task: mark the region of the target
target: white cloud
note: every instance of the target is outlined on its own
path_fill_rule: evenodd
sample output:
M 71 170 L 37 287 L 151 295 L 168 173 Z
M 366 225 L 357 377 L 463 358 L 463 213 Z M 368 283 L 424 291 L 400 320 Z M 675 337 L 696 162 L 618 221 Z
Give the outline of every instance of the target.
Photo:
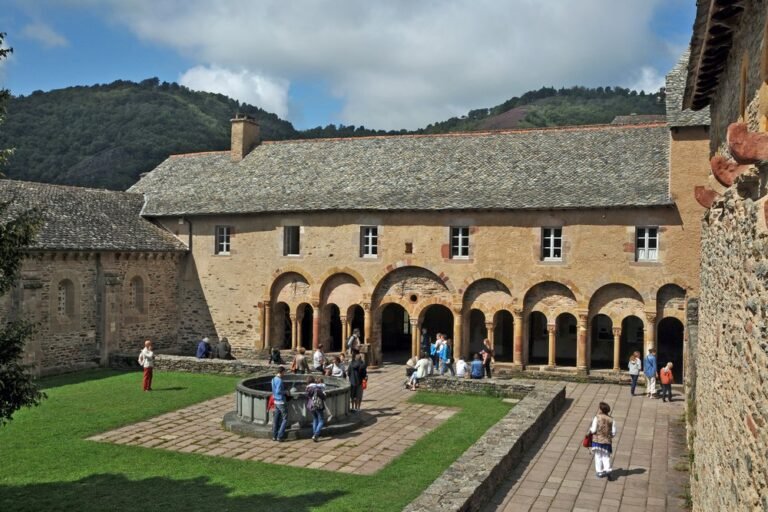
M 50 26 L 40 21 L 36 21 L 23 27 L 21 34 L 26 37 L 40 43 L 46 48 L 61 47 L 68 46 L 69 42 L 66 38 L 58 33 Z
M 630 83 L 629 88 L 638 91 L 644 91 L 648 93 L 655 93 L 662 87 L 665 85 L 665 76 L 657 71 L 655 68 L 648 66 L 643 66 L 637 74 L 636 72 L 634 80 Z
M 282 79 L 271 78 L 244 70 L 234 71 L 216 66 L 196 66 L 183 73 L 178 81 L 191 89 L 224 94 L 228 96 L 261 108 L 284 118 L 288 111 L 288 96 L 289 82 Z
M 170 47 L 196 62 L 228 69 L 245 69 L 260 76 L 277 77 L 293 82 L 315 80 L 327 83 L 343 103 L 342 122 L 380 128 L 414 128 L 475 108 L 495 105 L 513 96 L 546 85 L 620 85 L 666 48 L 649 27 L 654 11 L 664 0 L 451 0 L 381 0 L 377 1 L 341 0 L 233 0 L 225 2 L 193 0 L 69 0 L 110 6 L 114 22 L 127 25 L 140 39 Z

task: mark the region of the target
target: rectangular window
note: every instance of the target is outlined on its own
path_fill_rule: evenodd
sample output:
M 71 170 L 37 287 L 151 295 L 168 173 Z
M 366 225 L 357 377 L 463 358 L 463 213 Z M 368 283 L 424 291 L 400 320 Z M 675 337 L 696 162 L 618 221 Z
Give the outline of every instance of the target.
M 456 259 L 465 259 L 469 257 L 469 227 L 450 227 L 451 258 Z
M 541 257 L 543 261 L 562 261 L 562 228 L 542 228 L 542 248 Z
M 376 257 L 378 254 L 378 226 L 362 226 L 360 230 L 360 255 L 363 257 Z
M 228 255 L 230 254 L 231 242 L 231 226 L 217 226 L 216 231 L 215 254 Z
M 293 255 L 300 255 L 300 226 L 284 226 L 284 255 L 288 256 Z
M 636 227 L 636 261 L 658 261 L 658 227 Z

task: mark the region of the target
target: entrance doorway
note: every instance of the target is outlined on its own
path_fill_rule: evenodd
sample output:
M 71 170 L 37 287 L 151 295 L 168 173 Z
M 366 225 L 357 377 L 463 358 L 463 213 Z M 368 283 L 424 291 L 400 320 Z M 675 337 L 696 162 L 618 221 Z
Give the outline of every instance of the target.
M 328 340 L 325 341 L 329 346 L 324 347 L 326 351 L 334 352 L 338 352 L 342 350 L 342 325 L 340 315 L 340 311 L 337 305 L 333 304 L 326 305 L 328 322 Z
M 483 312 L 474 308 L 470 312 L 469 331 L 469 342 L 470 360 L 473 356 L 473 354 L 479 353 L 483 348 L 483 340 L 489 337 L 485 321 L 485 316 Z
M 297 310 L 298 311 L 303 311 L 299 332 L 300 335 L 299 346 L 303 347 L 308 350 L 311 350 L 312 346 L 313 332 L 313 323 L 314 309 L 308 304 L 301 304 Z
M 577 338 L 577 322 L 575 317 L 569 313 L 562 313 L 557 317 L 556 322 L 555 362 L 556 366 L 571 367 L 576 367 Z
M 544 314 L 540 312 L 532 312 L 529 317 L 529 341 L 528 364 L 548 364 L 548 341 L 547 320 Z
M 292 324 L 290 316 L 290 308 L 285 302 L 280 302 L 275 306 L 273 320 L 277 330 L 277 334 L 272 341 L 272 346 L 279 349 L 287 349 L 291 348 L 292 332 Z
M 423 319 L 421 324 L 422 329 L 426 329 L 430 340 L 435 340 L 437 333 L 445 334 L 447 338 L 453 340 L 453 314 L 447 307 L 439 304 L 435 304 L 427 307 L 423 314 Z
M 658 334 L 657 361 L 659 369 L 668 362 L 673 362 L 673 374 L 675 383 L 683 383 L 684 361 L 683 355 L 684 347 L 684 327 L 682 322 L 676 318 L 672 317 L 668 317 L 661 320 L 658 327 Z
M 613 369 L 613 333 L 612 331 L 613 325 L 612 321 L 607 315 L 599 314 L 592 318 L 591 327 L 591 348 L 590 367 L 593 369 Z
M 512 315 L 509 311 L 503 310 L 496 313 L 495 318 L 494 341 L 494 357 L 497 362 L 513 362 L 513 335 L 514 337 L 513 326 L 514 320 Z
M 381 343 L 382 353 L 385 358 L 393 358 L 400 361 L 405 353 L 406 357 L 410 356 L 411 348 L 411 333 L 410 318 L 406 310 L 400 305 L 391 303 L 386 305 L 382 311 L 381 316 Z
M 349 308 L 347 318 L 350 325 L 349 336 L 353 333 L 355 329 L 359 330 L 361 342 L 366 343 L 369 341 L 364 339 L 364 331 L 365 313 L 362 307 L 358 305 L 354 305 Z M 342 341 L 346 344 L 346 339 Z
M 638 351 L 642 360 L 644 353 L 644 329 L 642 321 L 636 316 L 628 316 L 622 322 L 622 330 L 620 340 L 620 368 L 625 369 L 632 353 Z

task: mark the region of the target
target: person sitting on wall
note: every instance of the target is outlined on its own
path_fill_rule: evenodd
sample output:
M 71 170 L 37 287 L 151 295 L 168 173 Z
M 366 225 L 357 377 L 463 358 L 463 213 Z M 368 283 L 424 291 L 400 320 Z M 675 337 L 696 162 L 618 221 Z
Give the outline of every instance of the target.
M 473 360 L 471 364 L 470 377 L 473 379 L 482 379 L 484 375 L 484 371 L 485 369 L 480 354 L 475 353 Z
M 283 362 L 280 352 L 278 348 L 272 348 L 269 358 L 269 364 L 276 364 L 280 365 L 284 363 Z
M 459 358 L 456 364 L 456 376 L 460 378 L 464 378 L 470 375 L 470 365 L 465 361 L 463 357 L 459 357 Z
M 196 357 L 199 359 L 211 358 L 212 348 L 207 337 L 204 337 L 200 342 L 197 347 L 196 353 Z
M 236 358 L 232 354 L 232 348 L 226 337 L 223 337 L 220 341 L 216 346 L 213 352 L 213 357 L 218 359 L 233 360 Z

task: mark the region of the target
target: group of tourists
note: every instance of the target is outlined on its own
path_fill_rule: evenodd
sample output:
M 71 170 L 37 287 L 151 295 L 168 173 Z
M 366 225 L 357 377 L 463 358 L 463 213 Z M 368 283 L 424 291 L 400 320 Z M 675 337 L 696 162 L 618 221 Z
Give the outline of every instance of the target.
M 201 341 L 198 344 L 196 350 L 196 358 L 201 359 L 206 359 L 211 358 L 229 360 L 234 360 L 235 358 L 232 354 L 232 349 L 231 345 L 226 337 L 221 338 L 219 342 L 216 346 L 212 346 L 208 337 L 203 337 Z
M 449 372 L 452 377 L 479 379 L 492 377 L 492 366 L 493 350 L 488 339 L 483 340 L 483 347 L 479 352 L 474 354 L 471 363 L 467 363 L 463 356 L 459 356 L 454 369 L 452 354 L 452 340 L 442 333 L 437 333 L 434 342 L 431 342 L 427 329 L 423 329 L 421 338 L 419 355 L 411 357 L 406 363 L 406 379 L 405 387 L 415 391 L 420 381 L 430 375 L 437 373 L 442 376 Z
M 664 402 L 672 402 L 672 385 L 674 381 L 674 376 L 672 371 L 674 364 L 669 362 L 659 370 L 655 349 L 651 348 L 644 360 L 641 360 L 641 356 L 640 352 L 634 352 L 631 356 L 628 363 L 628 369 L 631 380 L 631 395 L 634 396 L 639 376 L 641 372 L 644 374 L 646 383 L 646 396 L 649 398 L 658 398 L 656 391 L 656 384 L 658 379 L 660 384 L 661 392 L 660 396 Z

